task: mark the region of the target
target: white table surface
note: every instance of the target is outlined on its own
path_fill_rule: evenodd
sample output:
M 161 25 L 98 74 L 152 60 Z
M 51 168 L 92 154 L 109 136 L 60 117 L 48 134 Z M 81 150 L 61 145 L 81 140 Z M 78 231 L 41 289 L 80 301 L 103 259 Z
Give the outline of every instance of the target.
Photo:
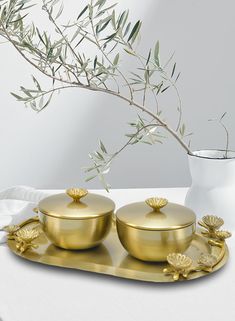
M 218 321 L 230 321 L 235 320 L 235 266 L 234 249 L 235 237 L 228 240 L 228 244 L 230 248 L 230 259 L 226 266 L 218 272 L 207 277 L 188 282 L 160 284 L 133 281 L 108 276 L 79 271 L 46 266 L 22 260 L 10 252 L 6 245 L 0 246 L 0 318 L 4 321 L 119 321 L 123 320 L 134 321 L 171 321 L 205 321 L 209 320 Z M 170 188 L 168 189 L 141 189 L 115 190 L 111 191 L 110 196 L 116 203 L 117 207 L 129 202 L 140 200 L 155 195 L 164 196 L 174 202 L 183 203 L 187 188 Z

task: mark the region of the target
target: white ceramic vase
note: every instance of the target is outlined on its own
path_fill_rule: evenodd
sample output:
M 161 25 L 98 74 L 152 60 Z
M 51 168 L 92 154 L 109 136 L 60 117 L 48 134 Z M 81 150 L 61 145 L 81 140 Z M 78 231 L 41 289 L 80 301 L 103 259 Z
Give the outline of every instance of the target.
M 188 156 L 189 160 L 189 164 L 192 180 L 192 184 L 186 196 L 185 203 L 186 206 L 194 210 L 198 218 L 199 218 L 207 214 L 217 215 L 223 218 L 225 222 L 225 227 L 231 230 L 235 228 L 235 152 L 231 151 L 228 152 L 227 158 L 225 158 L 225 151 L 221 150 L 199 150 L 201 151 L 196 151 L 191 155 Z

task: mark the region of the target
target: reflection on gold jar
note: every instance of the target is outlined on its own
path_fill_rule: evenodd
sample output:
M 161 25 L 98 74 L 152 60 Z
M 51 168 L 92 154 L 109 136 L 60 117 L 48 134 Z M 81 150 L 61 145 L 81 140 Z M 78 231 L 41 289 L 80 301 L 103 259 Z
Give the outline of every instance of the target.
M 119 238 L 124 248 L 133 256 L 141 260 L 148 261 L 165 261 L 168 254 L 174 252 L 182 252 L 186 251 L 190 244 L 193 238 L 195 231 L 195 223 L 183 228 L 170 230 L 151 230 L 141 229 L 129 226 L 120 222 L 117 218 L 117 230 Z
M 109 232 L 111 226 L 112 218 L 112 213 L 105 214 L 105 215 L 93 218 L 76 220 L 74 219 L 66 219 L 54 217 L 39 213 L 40 220 L 42 224 L 42 228 L 46 235 L 53 244 L 58 246 L 64 249 L 86 249 L 94 247 L 100 244 Z

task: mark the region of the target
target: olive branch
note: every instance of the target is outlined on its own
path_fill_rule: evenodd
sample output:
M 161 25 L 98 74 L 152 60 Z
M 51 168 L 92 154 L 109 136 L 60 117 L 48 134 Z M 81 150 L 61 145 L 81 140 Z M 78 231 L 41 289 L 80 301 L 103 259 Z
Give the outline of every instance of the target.
M 33 6 L 30 0 L 0 0 L 0 34 L 6 41 L 10 42 L 22 57 L 38 71 L 51 80 L 51 87 L 47 89 L 43 88 L 36 77 L 32 77 L 33 84 L 32 88 L 20 87 L 20 94 L 12 93 L 14 97 L 37 112 L 44 110 L 49 104 L 55 93 L 68 88 L 84 89 L 114 96 L 126 102 L 130 108 L 135 108 L 137 112 L 137 120 L 129 123 L 132 132 L 127 135 L 128 141 L 116 153 L 109 153 L 101 140 L 98 151 L 88 154 L 93 164 L 84 170 L 90 175 L 86 181 L 98 177 L 108 189 L 104 176 L 108 173 L 113 159 L 127 147 L 140 142 L 150 144 L 161 143 L 164 138 L 163 130 L 172 135 L 188 154 L 192 154 L 188 143 L 184 141 L 192 134 L 186 132 L 186 127 L 182 120 L 182 104 L 179 92 L 176 84 L 180 76 L 172 55 L 165 63 L 161 62 L 159 41 L 144 55 L 138 52 L 137 47 L 142 24 L 140 20 L 134 23 L 129 21 L 129 11 L 116 12 L 116 4 L 108 4 L 108 0 L 89 1 L 73 22 L 64 23 L 60 22 L 63 11 L 63 4 L 58 0 L 42 0 L 42 9 L 47 15 L 56 33 L 52 36 L 46 31 L 42 31 L 32 22 L 28 22 L 29 9 Z M 159 99 L 169 88 L 175 92 L 177 100 L 177 110 L 178 114 L 175 125 L 171 126 L 164 118 L 164 110 L 160 109 Z M 121 62 L 125 58 L 134 60 L 137 65 L 135 71 L 128 72 L 122 69 Z M 96 48 L 96 52 L 94 56 L 86 54 L 83 50 L 83 43 Z M 153 95 L 156 105 L 148 106 L 148 95 Z

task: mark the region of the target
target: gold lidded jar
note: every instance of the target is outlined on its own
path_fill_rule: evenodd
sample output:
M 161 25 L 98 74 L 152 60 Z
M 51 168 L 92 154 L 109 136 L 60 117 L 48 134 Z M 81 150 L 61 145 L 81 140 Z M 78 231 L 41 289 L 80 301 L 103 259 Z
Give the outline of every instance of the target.
M 181 205 L 173 203 L 169 203 L 166 199 L 154 197 L 148 199 L 144 202 L 140 202 L 129 204 L 120 208 L 116 214 L 116 222 L 117 230 L 120 241 L 127 252 L 136 258 L 145 261 L 165 261 L 168 254 L 176 252 L 182 253 L 189 247 L 196 229 L 196 215 L 192 210 Z
M 113 213 L 115 208 L 114 202 L 109 198 L 97 194 L 91 193 L 84 189 L 74 188 L 70 188 L 64 193 L 56 194 L 48 197 L 40 201 L 38 206 L 40 222 L 46 235 L 53 244 L 64 249 L 70 249 L 75 250 L 92 248 L 100 244 L 107 235 L 111 226 Z

